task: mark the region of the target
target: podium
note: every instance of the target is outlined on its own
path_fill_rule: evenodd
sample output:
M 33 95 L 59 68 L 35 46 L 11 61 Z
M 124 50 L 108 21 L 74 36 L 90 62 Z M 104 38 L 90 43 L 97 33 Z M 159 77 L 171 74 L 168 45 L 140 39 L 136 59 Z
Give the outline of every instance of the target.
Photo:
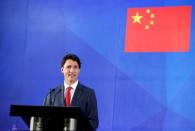
M 72 130 L 85 131 L 89 131 L 93 130 L 89 122 L 85 117 L 83 113 L 79 107 L 64 107 L 44 106 L 35 106 L 17 105 L 11 105 L 10 108 L 10 116 L 17 116 L 21 117 L 30 129 L 30 130 L 47 131 L 68 131 Z

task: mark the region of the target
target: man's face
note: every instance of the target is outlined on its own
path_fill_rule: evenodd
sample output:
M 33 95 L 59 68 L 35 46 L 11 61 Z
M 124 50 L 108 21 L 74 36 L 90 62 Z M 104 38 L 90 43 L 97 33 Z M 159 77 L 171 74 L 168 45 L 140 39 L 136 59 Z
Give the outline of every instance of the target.
M 69 85 L 75 83 L 78 78 L 79 73 L 80 71 L 79 66 L 77 62 L 70 59 L 66 60 L 66 61 L 64 65 L 61 69 L 61 70 L 64 75 L 65 81 L 65 83 Z

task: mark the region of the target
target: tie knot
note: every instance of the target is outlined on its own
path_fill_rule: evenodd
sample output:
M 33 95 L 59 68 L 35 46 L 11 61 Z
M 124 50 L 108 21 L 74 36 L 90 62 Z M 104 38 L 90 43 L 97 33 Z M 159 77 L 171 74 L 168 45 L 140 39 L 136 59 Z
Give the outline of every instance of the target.
M 66 90 L 69 91 L 73 88 L 71 87 L 67 87 Z

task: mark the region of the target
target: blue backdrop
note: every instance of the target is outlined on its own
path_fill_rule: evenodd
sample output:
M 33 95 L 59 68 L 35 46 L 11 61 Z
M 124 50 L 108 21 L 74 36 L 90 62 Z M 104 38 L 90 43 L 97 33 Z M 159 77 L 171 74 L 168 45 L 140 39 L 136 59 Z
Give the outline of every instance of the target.
M 19 118 L 9 116 L 9 109 L 11 104 L 34 105 L 42 105 L 43 100 L 48 90 L 63 82 L 63 77 L 60 71 L 60 62 L 63 55 L 67 52 L 75 53 L 81 58 L 82 64 L 79 80 L 84 84 L 94 89 L 97 95 L 100 123 L 98 131 L 195 131 L 195 63 L 195 12 L 193 8 L 195 4 L 194 0 L 77 0 L 0 0 L 0 58 L 1 62 L 0 67 L 0 130 L 8 130 L 15 126 L 19 129 L 26 129 L 24 122 Z M 183 5 L 192 5 L 190 51 L 186 53 L 124 53 L 127 8 L 136 7 L 180 6 Z

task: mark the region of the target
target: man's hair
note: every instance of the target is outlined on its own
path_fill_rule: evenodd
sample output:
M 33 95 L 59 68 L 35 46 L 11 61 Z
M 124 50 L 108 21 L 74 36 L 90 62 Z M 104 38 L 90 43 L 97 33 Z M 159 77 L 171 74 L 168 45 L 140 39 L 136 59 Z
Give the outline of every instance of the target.
M 71 60 L 76 61 L 78 63 L 79 69 L 81 68 L 81 64 L 80 60 L 78 56 L 74 54 L 66 54 L 62 59 L 61 63 L 61 67 L 63 67 L 66 61 L 70 59 Z

